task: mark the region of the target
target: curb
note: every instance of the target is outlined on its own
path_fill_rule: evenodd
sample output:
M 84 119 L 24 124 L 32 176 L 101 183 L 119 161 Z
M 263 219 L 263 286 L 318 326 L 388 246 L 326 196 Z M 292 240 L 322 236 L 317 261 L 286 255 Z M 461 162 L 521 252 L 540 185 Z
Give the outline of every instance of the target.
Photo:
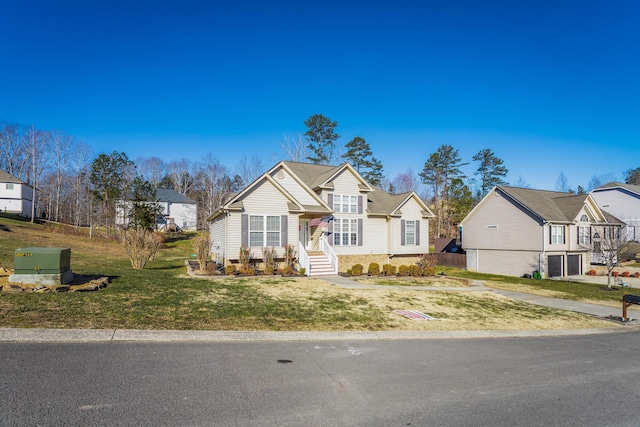
M 0 342 L 9 343 L 96 343 L 139 342 L 280 342 L 303 341 L 376 341 L 448 339 L 550 337 L 605 334 L 637 331 L 638 327 L 621 326 L 609 328 L 587 329 L 529 330 L 430 331 L 327 332 L 285 331 L 281 332 L 267 331 L 190 331 L 168 330 L 125 330 L 57 329 L 38 329 L 0 328 Z

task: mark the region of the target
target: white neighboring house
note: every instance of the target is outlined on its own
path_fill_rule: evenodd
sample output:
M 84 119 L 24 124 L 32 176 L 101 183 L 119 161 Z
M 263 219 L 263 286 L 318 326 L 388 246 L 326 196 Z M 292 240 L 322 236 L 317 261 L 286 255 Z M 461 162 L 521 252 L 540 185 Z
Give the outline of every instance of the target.
M 371 185 L 348 163 L 334 166 L 283 161 L 278 163 L 220 207 L 209 218 L 213 257 L 224 265 L 238 261 L 240 247 L 249 248 L 254 259 L 261 259 L 263 247 L 275 247 L 279 258 L 283 257 L 285 244 L 295 247 L 299 266 L 309 275 L 332 274 L 351 268 L 353 264 L 360 263 L 367 267 L 369 262 L 386 263 L 414 263 L 416 257 L 429 251 L 429 221 L 434 215 L 416 193 L 390 194 Z
M 156 227 L 160 230 L 196 230 L 198 222 L 197 213 L 197 202 L 192 199 L 173 190 L 169 189 L 158 188 L 156 191 L 156 199 L 147 201 L 151 203 L 156 202 L 161 207 L 162 215 L 156 218 Z M 116 209 L 116 224 L 126 226 L 128 223 L 128 214 L 131 204 L 130 200 L 123 204 L 120 200 Z
M 591 195 L 601 209 L 615 216 L 626 224 L 626 229 L 629 240 L 640 242 L 640 186 L 615 182 L 611 182 L 591 191 Z
M 196 201 L 171 189 L 164 189 L 160 188 L 156 190 L 156 197 L 157 201 L 162 208 L 164 219 L 164 224 L 158 224 L 159 228 L 163 225 L 170 228 L 173 223 L 183 230 L 196 230 L 198 222 L 197 211 L 197 205 Z
M 30 218 L 32 213 L 32 207 L 34 190 L 32 186 L 10 174 L 0 169 L 0 211 L 17 214 L 24 217 Z

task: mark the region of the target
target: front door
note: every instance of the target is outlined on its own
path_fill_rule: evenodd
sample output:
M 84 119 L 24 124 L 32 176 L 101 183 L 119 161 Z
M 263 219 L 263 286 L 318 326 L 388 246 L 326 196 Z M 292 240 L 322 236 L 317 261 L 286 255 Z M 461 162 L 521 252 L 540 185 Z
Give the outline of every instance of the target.
M 302 235 L 301 242 L 307 251 L 311 250 L 310 227 L 309 224 L 309 220 L 302 220 L 301 223 L 301 233 Z

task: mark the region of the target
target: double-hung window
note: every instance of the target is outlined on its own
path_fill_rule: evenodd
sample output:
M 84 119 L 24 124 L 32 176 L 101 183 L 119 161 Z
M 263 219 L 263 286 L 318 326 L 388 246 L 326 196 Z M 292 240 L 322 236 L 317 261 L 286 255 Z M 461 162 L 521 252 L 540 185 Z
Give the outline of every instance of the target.
M 408 245 L 415 245 L 416 241 L 415 237 L 416 233 L 415 226 L 416 222 L 415 221 L 407 220 L 405 223 L 405 244 Z
M 263 247 L 274 246 L 280 246 L 280 216 L 249 215 L 249 240 L 250 246 L 259 246 Z
M 555 225 L 551 226 L 551 243 L 554 244 L 564 244 L 565 240 L 564 239 L 564 226 L 560 225 L 558 226 Z
M 14 188 L 14 184 L 12 183 L 6 183 L 6 189 L 9 190 L 13 190 Z
M 590 244 L 590 231 L 589 227 L 584 227 L 580 226 L 579 228 L 578 226 L 579 236 L 579 244 L 583 245 L 587 245 Z
M 339 246 L 358 246 L 358 223 L 357 219 L 335 219 L 333 227 L 334 245 Z

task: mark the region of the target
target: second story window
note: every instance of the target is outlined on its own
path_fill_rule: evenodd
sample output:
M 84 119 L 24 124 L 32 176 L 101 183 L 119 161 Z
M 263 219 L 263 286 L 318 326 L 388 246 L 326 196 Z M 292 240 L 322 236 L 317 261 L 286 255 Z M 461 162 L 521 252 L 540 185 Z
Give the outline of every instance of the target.
M 358 213 L 358 196 L 342 195 L 333 195 L 333 208 L 335 212 L 340 213 Z
M 550 243 L 553 244 L 563 244 L 565 243 L 564 236 L 564 226 L 560 226 L 552 225 L 551 228 L 551 236 Z

